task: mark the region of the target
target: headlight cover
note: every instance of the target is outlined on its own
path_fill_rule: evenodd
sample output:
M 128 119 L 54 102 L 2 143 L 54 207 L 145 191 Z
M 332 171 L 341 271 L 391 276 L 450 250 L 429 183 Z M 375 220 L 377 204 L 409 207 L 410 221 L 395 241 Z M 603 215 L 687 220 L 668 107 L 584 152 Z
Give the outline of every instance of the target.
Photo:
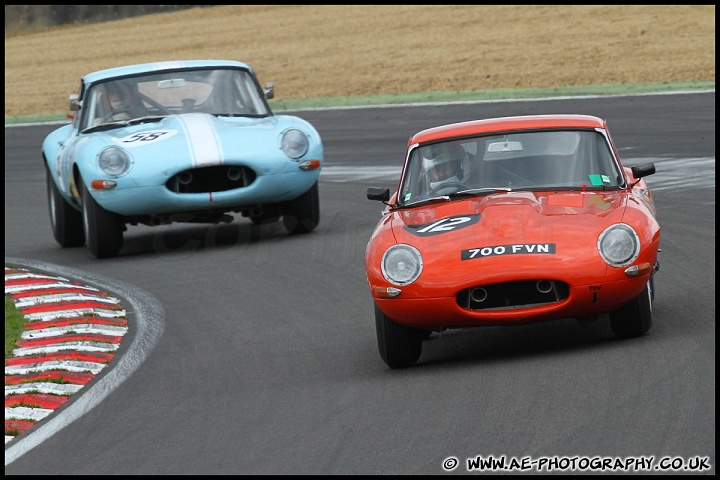
M 598 250 L 605 262 L 614 267 L 621 267 L 626 266 L 633 262 L 638 256 L 640 251 L 640 242 L 639 237 L 633 228 L 626 224 L 620 223 L 611 226 L 604 230 L 600 235 L 598 239 Z
M 106 174 L 113 177 L 120 177 L 128 172 L 132 164 L 129 154 L 119 147 L 111 146 L 103 149 L 98 155 L 98 167 Z
M 384 254 L 381 261 L 381 267 L 383 275 L 387 281 L 395 285 L 400 286 L 408 285 L 414 282 L 421 274 L 423 267 L 422 257 L 419 251 L 410 245 L 402 244 L 390 246 Z
M 306 134 L 300 130 L 294 129 L 288 129 L 282 133 L 281 142 L 281 149 L 287 156 L 293 159 L 298 159 L 307 153 L 309 148 L 309 142 Z

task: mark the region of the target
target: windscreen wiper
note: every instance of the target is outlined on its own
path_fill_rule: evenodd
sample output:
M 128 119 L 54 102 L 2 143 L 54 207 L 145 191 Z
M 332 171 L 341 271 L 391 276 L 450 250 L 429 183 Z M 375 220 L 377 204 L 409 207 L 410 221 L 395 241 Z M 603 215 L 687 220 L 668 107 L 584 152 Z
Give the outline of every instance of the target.
M 498 193 L 503 192 L 507 193 L 512 191 L 512 189 L 508 187 L 485 187 L 481 188 L 476 188 L 463 190 L 443 195 L 420 200 L 413 202 L 397 205 L 397 208 L 407 208 L 420 206 L 445 201 L 449 201 L 455 198 L 469 196 L 476 196 L 485 193 Z
M 166 115 L 152 115 L 148 116 L 145 116 L 132 119 L 125 122 L 128 125 L 134 125 L 144 123 L 148 123 L 161 121 L 162 119 L 166 118 Z
M 448 194 L 449 197 L 474 196 L 479 194 L 488 193 L 510 192 L 513 190 L 508 187 L 484 187 L 480 188 L 475 188 L 463 190 L 455 192 Z
M 167 117 L 163 115 L 155 115 L 149 116 L 140 117 L 128 120 L 116 121 L 101 124 L 84 129 L 81 133 L 85 134 L 94 132 L 103 131 L 134 125 L 145 123 L 157 122 Z
M 442 202 L 450 200 L 450 196 L 446 195 L 441 195 L 443 196 L 438 196 L 407 203 L 401 205 L 397 205 L 396 208 L 407 208 L 425 205 L 435 203 Z
M 113 122 L 103 123 L 98 125 L 87 128 L 81 131 L 81 133 L 85 134 L 94 132 L 103 131 L 109 130 L 126 126 L 128 125 L 128 121 L 115 121 Z

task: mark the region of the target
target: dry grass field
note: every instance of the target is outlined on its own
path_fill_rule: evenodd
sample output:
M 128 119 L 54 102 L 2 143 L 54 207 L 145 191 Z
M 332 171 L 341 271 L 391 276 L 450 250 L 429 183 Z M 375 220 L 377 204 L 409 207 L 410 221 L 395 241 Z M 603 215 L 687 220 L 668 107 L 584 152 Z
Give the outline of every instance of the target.
M 365 5 L 227 5 L 151 15 L 89 25 L 60 27 L 11 35 L 5 37 L 5 116 L 66 112 L 68 95 L 77 89 L 80 76 L 95 70 L 127 64 L 166 60 L 217 58 L 241 60 L 253 65 L 261 82 L 275 81 L 277 99 L 300 99 L 421 92 L 705 81 L 715 81 L 715 6 L 587 5 L 561 6 L 548 5 L 430 6 L 398 5 L 379 6 Z

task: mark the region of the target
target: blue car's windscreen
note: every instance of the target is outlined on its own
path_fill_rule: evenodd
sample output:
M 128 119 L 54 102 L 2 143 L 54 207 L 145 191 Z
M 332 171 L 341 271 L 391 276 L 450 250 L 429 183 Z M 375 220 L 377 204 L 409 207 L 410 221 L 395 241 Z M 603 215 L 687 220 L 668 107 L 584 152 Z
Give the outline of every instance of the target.
M 262 117 L 270 113 L 264 100 L 262 91 L 251 73 L 241 69 L 220 68 L 222 69 L 200 69 L 152 73 L 139 76 L 122 78 L 91 85 L 85 95 L 82 102 L 80 131 L 106 123 L 121 122 L 149 116 L 162 116 L 197 112 L 225 116 L 239 116 Z

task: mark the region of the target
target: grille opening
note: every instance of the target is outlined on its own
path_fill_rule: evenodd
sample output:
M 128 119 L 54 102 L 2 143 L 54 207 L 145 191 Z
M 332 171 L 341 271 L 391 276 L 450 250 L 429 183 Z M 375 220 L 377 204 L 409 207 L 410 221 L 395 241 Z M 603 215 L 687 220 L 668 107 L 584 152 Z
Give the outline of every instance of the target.
M 561 302 L 567 299 L 569 295 L 569 288 L 566 283 L 547 279 L 510 282 L 467 288 L 461 291 L 456 295 L 456 301 L 460 307 L 471 310 L 510 309 L 524 308 Z
M 255 171 L 245 166 L 223 165 L 219 166 L 214 166 L 191 169 L 180 172 L 169 179 L 166 184 L 167 188 L 174 193 L 197 193 L 220 192 L 245 187 L 253 183 L 256 177 Z

